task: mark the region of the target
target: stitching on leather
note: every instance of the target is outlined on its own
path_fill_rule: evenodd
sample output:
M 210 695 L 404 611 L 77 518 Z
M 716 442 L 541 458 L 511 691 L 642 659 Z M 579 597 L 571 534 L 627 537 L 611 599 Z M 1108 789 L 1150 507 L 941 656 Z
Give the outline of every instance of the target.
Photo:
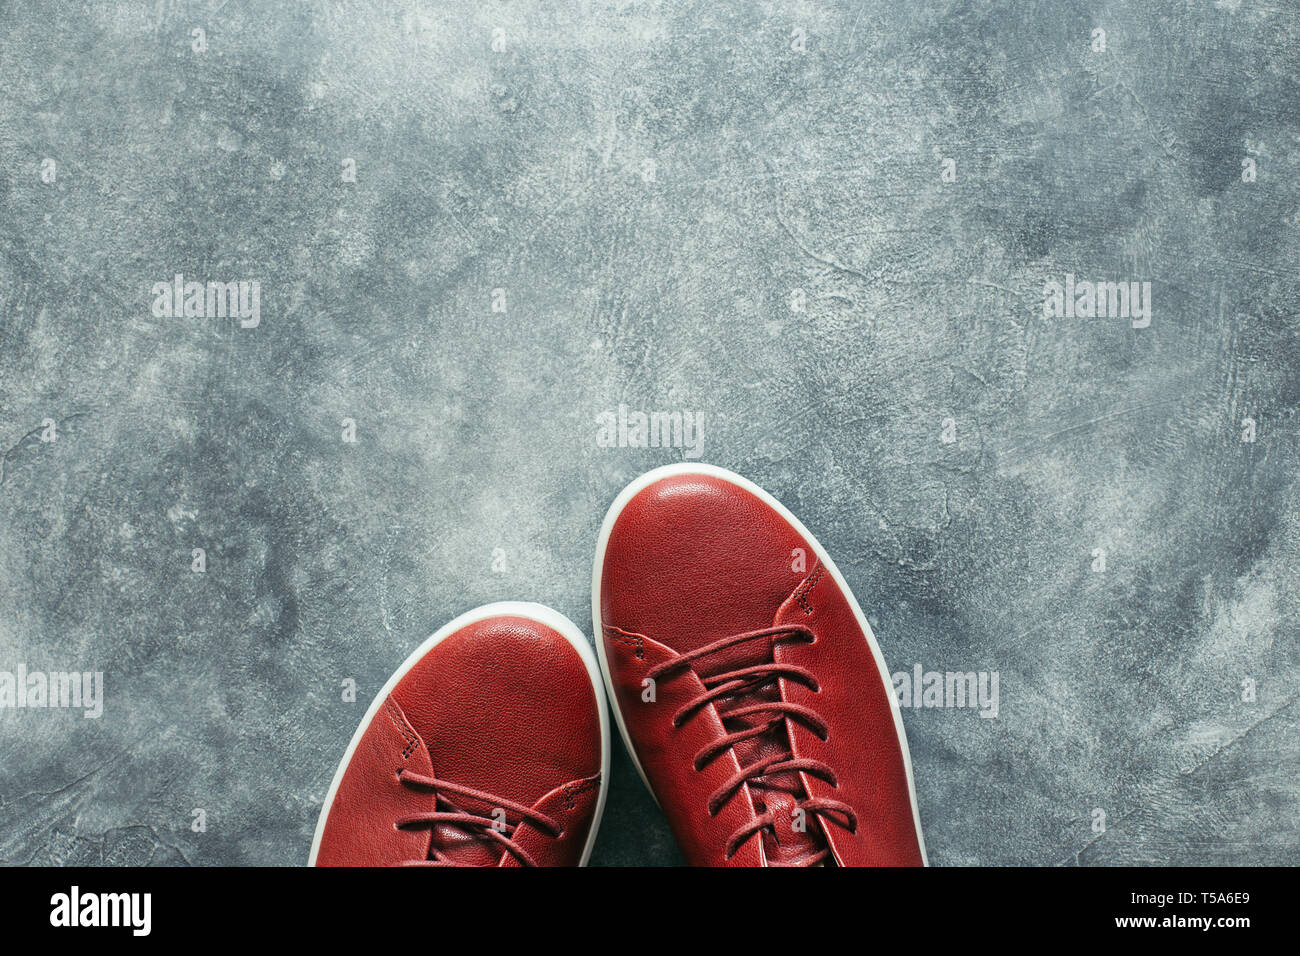
M 644 660 L 644 639 L 642 635 L 629 633 L 610 625 L 603 625 L 604 632 L 610 639 L 630 647 L 634 647 L 635 655 L 638 659 Z
M 402 752 L 402 758 L 407 760 L 418 747 L 419 743 L 418 737 L 402 717 L 391 697 L 385 701 L 385 710 L 403 737 L 407 741 L 407 745 Z
M 402 751 L 403 760 L 408 759 L 418 746 L 418 737 L 404 719 L 391 697 L 386 702 L 386 708 L 392 721 L 408 744 Z
M 574 798 L 578 795 L 586 792 L 598 786 L 601 778 L 598 775 L 578 784 L 565 784 L 564 789 L 566 801 L 565 808 L 572 811 L 576 806 Z
M 804 611 L 804 613 L 809 615 L 813 613 L 813 609 L 806 597 L 822 578 L 825 572 L 825 566 L 819 564 L 811 576 L 804 581 L 795 591 L 794 597 Z

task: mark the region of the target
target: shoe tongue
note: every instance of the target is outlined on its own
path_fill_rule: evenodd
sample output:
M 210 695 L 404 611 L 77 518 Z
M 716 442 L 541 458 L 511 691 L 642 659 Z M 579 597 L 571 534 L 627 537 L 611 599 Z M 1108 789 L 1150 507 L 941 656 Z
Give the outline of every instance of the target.
M 798 810 L 795 803 L 806 796 L 801 790 L 796 794 L 772 787 L 756 789 L 752 787 L 756 801 L 762 802 L 773 815 L 774 821 L 773 832 L 763 832 L 766 859 L 772 864 L 792 864 L 818 854 L 825 850 L 827 845 L 820 829 L 820 822 L 815 814 L 808 814 Z
M 485 835 L 481 828 L 468 829 L 444 824 L 433 828 L 431 838 L 431 858 L 436 856 L 459 865 L 488 867 L 498 865 L 504 852 L 499 842 Z M 483 806 L 480 802 L 471 800 L 455 795 L 448 794 L 438 801 L 438 809 L 444 812 L 464 811 L 491 817 L 492 808 Z
M 774 827 L 761 833 L 767 861 L 778 865 L 798 861 L 825 849 L 827 845 L 815 814 L 796 813 L 797 803 L 808 796 L 796 771 L 784 771 L 749 781 L 748 787 L 757 813 L 772 812 Z M 773 662 L 773 641 L 769 638 L 757 638 L 710 656 L 706 664 L 698 669 L 702 677 Z M 792 749 L 785 723 L 783 719 L 764 734 L 736 744 L 733 751 L 741 768 L 767 759 L 790 754 Z M 754 690 L 716 701 L 719 712 L 731 711 L 763 702 L 776 702 L 782 698 L 774 678 Z M 760 712 L 726 721 L 727 729 L 733 732 L 763 721 L 765 716 Z

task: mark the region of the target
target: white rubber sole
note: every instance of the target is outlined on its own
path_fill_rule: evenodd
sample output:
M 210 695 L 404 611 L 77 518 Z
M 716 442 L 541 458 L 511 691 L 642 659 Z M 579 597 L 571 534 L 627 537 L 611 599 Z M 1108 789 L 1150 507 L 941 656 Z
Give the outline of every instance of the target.
M 360 723 L 337 769 L 322 806 L 307 865 L 315 865 L 325 825 L 342 778 L 361 738 L 382 705 L 397 684 L 421 658 L 445 638 L 471 624 L 496 616 L 516 616 L 536 621 L 560 633 L 577 651 L 587 671 L 596 700 L 601 740 L 601 780 L 595 813 L 579 864 L 586 866 L 593 848 L 605 806 L 608 790 L 611 746 L 607 706 L 603 690 L 604 684 L 596 658 L 584 634 L 573 622 L 555 610 L 537 603 L 507 601 L 484 605 L 462 614 L 439 629 L 410 654 L 378 693 Z
M 600 596 L 601 575 L 608 541 L 615 523 L 630 500 L 646 487 L 665 478 L 687 475 L 703 475 L 727 481 L 757 497 L 784 518 L 811 546 L 847 599 L 865 636 L 887 692 L 904 762 L 914 823 L 924 866 L 928 862 L 917 802 L 909 749 L 900 709 L 893 688 L 892 678 L 873 633 L 854 595 L 827 552 L 798 519 L 766 491 L 739 475 L 720 467 L 697 463 L 681 463 L 659 467 L 640 476 L 622 490 L 609 509 L 600 530 L 594 562 L 592 590 L 593 625 L 597 652 L 608 698 L 626 748 L 640 776 L 653 797 L 657 798 L 639 761 L 617 704 L 605 651 Z

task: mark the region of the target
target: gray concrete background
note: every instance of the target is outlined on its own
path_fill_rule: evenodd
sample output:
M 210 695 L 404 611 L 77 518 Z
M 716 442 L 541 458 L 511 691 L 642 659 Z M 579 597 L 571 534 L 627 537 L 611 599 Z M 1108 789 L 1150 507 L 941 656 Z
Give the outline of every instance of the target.
M 931 859 L 937 864 L 1300 863 L 1300 641 L 1299 347 L 1300 14 L 1294 4 L 1253 2 L 629 3 L 0 2 L 0 668 L 103 669 L 108 695 L 100 721 L 66 711 L 0 711 L 0 862 L 291 864 L 304 863 L 322 795 L 366 703 L 408 651 L 450 616 L 492 599 L 538 599 L 588 628 L 593 536 L 622 484 L 682 451 L 598 448 L 595 416 L 618 405 L 703 413 L 705 460 L 741 471 L 783 500 L 831 550 L 871 618 L 892 669 L 998 670 L 1002 701 L 996 721 L 960 709 L 905 713 Z M 666 825 L 616 744 L 616 773 L 593 864 L 680 863 Z M 1153 282 L 1153 324 L 1137 331 L 1121 318 L 1042 320 L 1042 285 L 1065 275 Z M 153 317 L 151 286 L 175 275 L 260 281 L 262 324 Z M 208 573 L 190 572 L 191 548 L 207 549 Z M 342 418 L 356 419 L 358 443 L 340 441 Z M 342 703 L 339 683 L 356 679 L 359 702 Z M 506 289 L 506 314 L 490 311 L 492 289 Z M 1258 421 L 1256 443 L 1240 441 L 1244 417 Z M 956 159 L 957 182 L 941 183 L 942 159 Z M 357 182 L 340 182 L 342 159 L 356 160 Z M 191 832 L 193 809 L 207 810 L 207 832 Z M 57 442 L 40 441 L 43 419 L 57 421 Z

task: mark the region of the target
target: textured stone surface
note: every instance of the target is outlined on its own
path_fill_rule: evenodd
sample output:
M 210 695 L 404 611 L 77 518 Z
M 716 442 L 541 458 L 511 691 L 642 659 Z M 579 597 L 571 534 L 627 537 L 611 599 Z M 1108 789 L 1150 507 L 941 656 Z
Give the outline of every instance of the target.
M 302 863 L 332 771 L 368 700 L 411 648 L 451 616 L 487 600 L 538 599 L 590 629 L 589 576 L 594 537 L 605 508 L 625 482 L 683 450 L 599 448 L 595 416 L 620 404 L 704 415 L 703 459 L 740 471 L 783 499 L 830 549 L 868 612 L 892 668 L 999 672 L 999 718 L 946 708 L 905 713 L 933 863 L 1300 863 L 1298 552 L 1300 11 L 1286 3 L 681 3 L 50 3 L 5 0 L 0 12 L 0 665 L 104 671 L 108 694 L 101 720 L 66 711 L 0 711 L 0 860 L 11 863 Z M 666 826 L 617 744 L 615 776 L 594 864 L 680 863 Z M 151 287 L 174 276 L 261 282 L 261 324 L 154 317 Z M 1066 276 L 1152 282 L 1153 320 L 1040 318 L 1044 282 Z M 194 547 L 208 552 L 207 573 L 190 572 Z M 343 679 L 357 680 L 358 703 L 340 701 Z M 357 421 L 357 443 L 341 442 L 342 419 Z M 1242 418 L 1257 420 L 1257 441 L 1242 442 Z

